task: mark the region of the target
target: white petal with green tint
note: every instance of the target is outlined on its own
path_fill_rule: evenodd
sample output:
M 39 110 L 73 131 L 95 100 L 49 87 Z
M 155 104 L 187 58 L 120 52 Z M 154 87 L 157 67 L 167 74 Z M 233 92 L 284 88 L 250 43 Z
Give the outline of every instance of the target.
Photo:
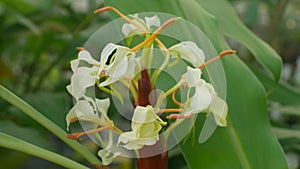
M 205 59 L 205 57 L 204 53 L 194 42 L 190 41 L 186 41 L 175 45 L 169 48 L 170 53 L 171 51 L 171 56 L 173 56 L 181 58 L 187 61 L 193 65 L 195 67 L 197 67 L 204 63 Z
M 210 110 L 213 114 L 215 118 L 216 123 L 220 126 L 226 126 L 227 124 L 226 120 L 228 109 L 227 103 L 225 101 L 218 97 L 215 97 L 215 98 L 212 103 L 211 106 Z
M 78 59 L 84 61 L 85 61 L 90 64 L 93 65 L 98 65 L 99 63 L 99 62 L 92 58 L 92 57 L 88 51 L 84 50 L 82 51 L 80 51 L 78 55 Z
M 149 105 L 145 107 L 139 106 L 137 106 L 134 112 L 131 125 L 132 129 L 132 131 L 121 134 L 118 141 L 118 144 L 122 142 L 123 144 L 122 146 L 130 150 L 137 150 L 141 148 L 145 145 L 152 145 L 156 143 L 159 139 L 159 131 L 161 130 L 162 126 L 157 122 L 157 118 L 153 109 L 150 105 Z
M 159 27 L 161 24 L 159 18 L 158 19 L 157 15 L 155 15 L 151 17 L 145 17 L 145 21 L 148 28 L 150 30 L 152 26 Z
M 98 70 L 97 69 L 96 67 L 89 68 L 87 67 L 79 67 L 74 73 L 71 78 L 71 84 L 67 86 L 67 89 L 70 94 L 77 100 L 85 95 L 86 88 L 90 87 L 94 85 L 96 81 L 95 77 L 92 73 Z
M 187 82 L 188 87 L 194 87 L 198 84 L 200 80 L 203 80 L 199 78 L 201 78 L 202 71 L 199 69 L 194 69 L 188 66 L 187 68 L 187 72 L 184 76 L 186 84 Z

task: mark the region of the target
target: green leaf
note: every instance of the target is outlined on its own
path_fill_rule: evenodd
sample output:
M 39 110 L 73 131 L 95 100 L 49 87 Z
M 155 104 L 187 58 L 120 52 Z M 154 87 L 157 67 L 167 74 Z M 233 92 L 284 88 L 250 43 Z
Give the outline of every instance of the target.
M 27 154 L 14 151 L 9 150 L 11 149 L 6 149 L 2 148 L 0 151 L 0 156 L 1 156 L 0 160 L 1 166 L 7 169 L 14 169 L 24 167 L 24 163 L 26 163 L 29 159 L 30 157 L 31 156 Z
M 79 153 L 87 160 L 92 164 L 95 165 L 101 165 L 101 162 L 90 152 L 83 146 L 77 142 L 73 140 L 66 138 L 66 132 L 60 128 L 54 123 L 28 104 L 11 92 L 1 85 L 0 86 L 0 97 L 2 98 L 16 107 L 32 118 L 58 137 L 72 148 Z
M 19 139 L 8 135 L 4 133 L 0 132 L 0 146 L 3 147 L 26 153 L 40 158 L 44 159 L 62 166 L 68 168 L 88 168 L 78 163 L 65 157 L 47 150 L 36 146 L 27 142 L 23 141 Z
M 36 145 L 40 147 L 47 148 L 48 150 L 49 146 L 49 142 L 44 138 L 43 138 L 42 134 L 37 131 L 36 129 L 28 127 L 22 127 L 17 125 L 10 121 L 0 121 L 0 132 L 7 134 L 12 136 L 30 143 Z
M 282 82 L 278 83 L 275 82 L 263 73 L 258 69 L 252 66 L 250 66 L 251 70 L 255 73 L 256 76 L 261 82 L 264 86 L 265 90 L 266 90 L 268 95 L 267 95 L 270 100 L 278 102 L 284 105 L 300 105 L 300 92 L 295 89 L 294 89 L 287 84 L 283 84 Z
M 197 3 L 210 13 L 215 16 L 219 24 L 221 29 L 224 34 L 232 39 L 241 43 L 249 49 L 253 54 L 257 60 L 271 72 L 275 80 L 278 81 L 280 78 L 281 69 L 282 65 L 282 61 L 279 55 L 266 43 L 260 39 L 245 26 L 240 20 L 234 10 L 232 6 L 225 0 L 197 0 Z
M 39 93 L 30 94 L 26 95 L 25 99 L 30 105 L 34 107 L 40 112 L 48 118 L 55 123 L 61 128 L 66 128 L 66 123 L 65 118 L 69 108 L 68 99 L 66 94 L 60 93 L 47 93 L 43 92 L 42 94 L 41 92 Z
M 9 10 L 9 12 L 10 12 L 12 16 L 14 16 L 17 21 L 22 25 L 26 27 L 30 30 L 36 35 L 39 35 L 40 33 L 40 31 L 37 25 L 34 23 L 28 18 L 24 15 L 14 10 Z
M 227 101 L 229 108 L 228 126 L 224 128 L 217 128 L 216 132 L 204 144 L 197 144 L 193 137 L 189 137 L 185 143 L 180 144 L 183 154 L 190 168 L 219 169 L 245 168 L 261 169 L 268 168 L 277 169 L 287 168 L 285 157 L 276 137 L 273 135 L 267 114 L 265 91 L 259 81 L 246 65 L 236 56 L 227 56 L 222 61 L 226 73 L 227 91 Z M 224 38 L 224 33 L 232 38 L 239 38 L 241 43 L 250 49 L 256 56 L 259 61 L 271 71 L 277 81 L 280 77 L 281 61 L 276 53 L 266 44 L 259 39 L 237 20 L 236 15 L 226 1 L 220 0 L 201 1 L 201 3 L 191 0 L 164 1 L 145 1 L 145 3 L 140 3 L 136 0 L 128 0 L 125 2 L 118 0 L 110 0 L 105 3 L 113 6 L 126 13 L 133 13 L 149 11 L 168 12 L 184 17 L 200 28 L 210 39 L 218 52 L 229 48 Z M 203 118 L 198 118 L 195 126 L 197 139 L 204 122 Z M 190 33 L 188 29 L 184 28 L 181 31 L 188 36 Z M 193 38 L 198 38 L 195 34 Z

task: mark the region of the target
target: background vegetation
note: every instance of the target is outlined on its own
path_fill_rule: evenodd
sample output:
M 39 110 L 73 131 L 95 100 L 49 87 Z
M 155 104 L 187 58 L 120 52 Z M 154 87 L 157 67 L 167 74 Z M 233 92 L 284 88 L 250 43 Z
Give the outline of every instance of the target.
M 70 61 L 76 57 L 77 52 L 75 48 L 83 45 L 93 32 L 112 19 L 108 13 L 97 15 L 92 14 L 94 10 L 104 5 L 102 0 L 71 0 L 67 1 L 51 0 L 1 0 L 0 6 L 0 83 L 21 97 L 64 130 L 66 129 L 65 116 L 72 104 L 71 96 L 66 92 L 65 86 L 69 83 L 71 75 Z M 129 0 L 126 4 L 115 1 L 108 1 L 109 4 L 115 6 L 125 13 L 134 13 L 144 11 L 152 11 L 169 12 L 173 14 L 182 15 L 203 30 L 212 41 L 218 51 L 222 49 L 226 43 L 214 36 L 219 30 L 210 33 L 208 29 L 214 30 L 214 23 L 204 19 L 209 18 L 206 12 L 212 14 L 218 22 L 221 31 L 231 48 L 237 50 L 237 54 L 251 70 L 260 81 L 257 85 L 263 84 L 268 101 L 267 105 L 269 118 L 267 120 L 271 122 L 273 132 L 278 139 L 288 160 L 290 168 L 298 168 L 300 156 L 300 57 L 300 2 L 296 0 L 231 0 L 230 4 L 244 24 L 254 33 L 269 44 L 283 59 L 282 75 L 278 85 L 276 81 L 276 70 L 273 66 L 277 60 L 269 56 L 267 61 L 259 60 L 249 41 L 253 36 L 246 37 L 241 34 L 244 29 L 240 25 L 239 21 L 230 16 L 230 7 L 217 5 L 224 2 L 210 1 L 211 5 L 204 5 L 205 0 L 191 1 L 184 3 L 169 1 L 143 5 L 137 3 L 139 1 Z M 85 163 L 83 159 L 55 136 L 23 113 L 5 101 L 0 99 L 0 131 L 53 151 L 80 162 Z M 60 168 L 59 166 L 38 158 L 4 148 L 0 148 L 0 165 L 6 168 Z M 185 151 L 192 148 L 181 144 L 183 156 L 177 147 L 170 152 L 170 167 L 174 166 L 184 168 L 198 164 Z M 135 165 L 131 159 L 117 158 L 111 168 L 131 168 Z M 236 85 L 229 82 L 236 93 L 237 99 L 249 99 L 249 105 L 255 105 L 247 94 L 243 95 Z M 84 139 L 83 144 L 93 152 L 97 152 L 97 148 L 89 139 Z M 188 11 L 198 5 L 199 7 L 196 14 Z M 258 42 L 256 51 L 265 51 L 265 47 L 260 47 Z M 253 137 L 260 137 L 259 131 L 253 131 Z M 259 107 L 264 105 L 257 105 L 257 109 L 249 106 L 249 109 L 260 111 Z M 209 151 L 209 146 L 205 145 L 200 150 Z M 254 126 L 261 123 L 249 120 Z M 223 139 L 217 135 L 211 139 Z M 241 106 L 236 108 L 245 109 L 246 104 Z M 229 72 L 234 75 L 240 72 Z M 190 160 L 185 161 L 183 155 Z M 225 61 L 225 66 L 230 61 Z M 246 68 L 242 67 L 241 73 Z M 247 157 L 249 152 L 245 151 Z M 250 151 L 249 160 L 252 155 Z M 227 70 L 232 68 L 227 66 Z M 250 86 L 253 82 L 248 82 Z

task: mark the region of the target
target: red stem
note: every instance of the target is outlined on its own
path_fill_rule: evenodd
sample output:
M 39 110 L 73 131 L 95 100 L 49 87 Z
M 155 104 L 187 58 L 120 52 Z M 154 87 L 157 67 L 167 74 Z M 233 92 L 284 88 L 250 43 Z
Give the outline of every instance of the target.
M 163 147 L 162 143 L 163 142 L 159 141 L 154 145 L 150 146 L 145 146 L 141 149 L 139 151 L 139 155 L 142 156 L 141 158 L 138 158 L 138 168 L 141 169 L 168 169 L 168 151 L 162 151 Z M 141 75 L 142 77 L 138 82 L 138 105 L 141 106 L 145 106 L 150 105 L 149 95 L 154 88 L 154 87 L 151 86 L 150 79 L 148 72 L 145 68 L 141 71 Z M 159 151 L 163 152 L 163 153 L 148 157 L 143 157 L 143 156 L 147 154 L 153 154 L 150 152 L 156 152 Z

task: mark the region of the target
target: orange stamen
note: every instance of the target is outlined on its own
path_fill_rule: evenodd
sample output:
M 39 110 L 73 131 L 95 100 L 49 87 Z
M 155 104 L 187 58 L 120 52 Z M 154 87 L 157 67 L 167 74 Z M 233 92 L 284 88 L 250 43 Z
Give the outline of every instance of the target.
M 192 114 L 188 115 L 188 116 L 180 114 L 172 114 L 166 117 L 169 119 L 187 119 L 192 117 Z
M 197 67 L 197 68 L 201 69 L 208 65 L 209 64 L 217 60 L 222 58 L 223 57 L 227 55 L 233 54 L 236 52 L 233 50 L 226 50 L 224 51 L 223 51 L 217 56 L 207 61 L 201 65 Z
M 183 106 L 183 104 L 181 102 L 177 101 L 175 95 L 178 89 L 177 89 L 173 91 L 172 94 L 172 100 L 175 104 L 179 106 Z
M 76 47 L 76 50 L 80 52 L 80 51 L 84 51 L 86 49 L 82 47 Z
M 94 13 L 98 14 L 99 13 L 105 12 L 111 10 L 112 10 L 122 18 L 129 23 L 133 24 L 134 26 L 142 30 L 144 28 L 142 28 L 137 24 L 134 22 L 129 18 L 122 13 L 118 10 L 116 8 L 109 6 L 107 6 L 96 10 Z
M 112 129 L 112 127 L 110 126 L 106 126 L 104 127 L 103 127 L 87 131 L 83 132 L 75 133 L 71 134 L 67 134 L 66 137 L 70 139 L 77 140 L 83 135 L 85 135 L 97 133 L 108 129 Z
M 78 117 L 75 117 L 71 119 L 70 122 L 70 123 L 74 123 L 74 122 L 78 121 Z
M 69 139 L 75 140 L 79 140 L 79 137 L 76 136 L 72 134 L 66 134 L 66 137 Z
M 182 109 L 162 109 L 158 112 L 161 113 L 168 113 L 181 112 L 184 110 Z
M 131 49 L 132 52 L 135 52 L 140 49 L 148 43 L 153 40 L 165 29 L 175 23 L 178 19 L 179 18 L 172 18 L 163 23 L 163 25 L 159 28 L 148 38 L 142 42 Z
M 104 12 L 111 10 L 112 10 L 122 18 L 129 23 L 133 25 L 139 29 L 142 30 L 144 29 L 134 22 L 129 18 L 122 13 L 117 9 L 113 7 L 109 6 L 107 6 L 96 10 L 94 13 L 98 13 L 96 14 Z M 167 51 L 167 49 L 163 43 L 158 39 L 156 38 L 155 40 L 158 44 L 160 46 L 165 50 Z

